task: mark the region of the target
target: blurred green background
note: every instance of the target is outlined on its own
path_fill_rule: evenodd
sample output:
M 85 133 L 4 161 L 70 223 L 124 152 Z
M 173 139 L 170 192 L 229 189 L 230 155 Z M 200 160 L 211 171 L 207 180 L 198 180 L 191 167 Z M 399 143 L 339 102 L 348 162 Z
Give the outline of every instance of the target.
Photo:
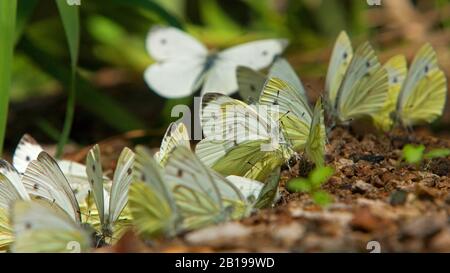
M 377 48 L 383 61 L 395 54 L 405 53 L 410 61 L 419 46 L 426 41 L 430 41 L 438 52 L 441 65 L 449 76 L 450 69 L 450 4 L 448 0 L 417 1 L 403 0 L 382 0 L 380 6 L 372 6 L 363 0 L 150 0 L 81 0 L 81 40 L 78 78 L 77 83 L 77 105 L 73 129 L 70 137 L 72 141 L 81 145 L 97 142 L 111 136 L 134 130 L 145 130 L 146 134 L 156 138 L 162 135 L 170 119 L 168 109 L 177 102 L 190 103 L 190 99 L 168 101 L 151 92 L 144 83 L 142 73 L 153 62 L 145 50 L 145 36 L 153 24 L 171 25 L 185 29 L 211 48 L 222 48 L 247 41 L 264 38 L 287 37 L 291 42 L 285 55 L 297 71 L 313 99 L 321 92 L 330 52 L 337 34 L 346 29 L 355 45 L 368 39 Z M 23 133 L 30 133 L 41 142 L 57 142 L 63 123 L 67 96 L 66 87 L 70 77 L 70 56 L 55 1 L 19 0 L 18 27 L 19 31 L 14 60 L 13 81 L 5 150 L 11 151 Z M 450 118 L 448 113 L 432 127 L 436 132 L 445 135 L 449 129 Z

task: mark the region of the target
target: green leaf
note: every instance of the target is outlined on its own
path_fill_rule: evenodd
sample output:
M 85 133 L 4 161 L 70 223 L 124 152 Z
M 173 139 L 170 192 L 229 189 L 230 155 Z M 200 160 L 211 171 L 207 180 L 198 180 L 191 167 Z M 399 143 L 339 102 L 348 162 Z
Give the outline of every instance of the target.
M 422 161 L 423 157 L 424 149 L 425 151 L 425 147 L 424 145 L 420 145 L 416 146 L 411 144 L 408 144 L 403 147 L 403 157 L 407 163 L 414 164 L 418 164 Z
M 62 21 L 69 47 L 71 60 L 71 64 L 73 69 L 75 69 L 77 64 L 79 51 L 80 35 L 79 7 L 76 5 L 71 5 L 71 6 L 67 4 L 66 0 L 56 0 L 58 8 Z
M 323 191 L 317 191 L 312 194 L 313 201 L 317 204 L 323 207 L 328 205 L 332 202 L 332 198 L 327 192 Z
M 287 187 L 287 189 L 291 192 L 305 192 L 307 193 L 312 191 L 312 188 L 309 180 L 305 178 L 296 178 L 288 182 Z
M 17 13 L 15 37 L 15 43 L 17 43 L 21 36 L 25 27 L 33 12 L 38 3 L 38 0 L 29 0 L 25 1 L 20 1 L 18 2 Z
M 17 9 L 17 0 L 8 0 L 6 1 L 0 1 L 0 154 L 2 154 L 4 139 L 6 130 L 8 111 L 10 90 L 11 86 L 12 66 L 14 49 L 15 39 L 16 13 Z
M 72 125 L 74 116 L 76 99 L 76 72 L 79 52 L 80 34 L 79 8 L 75 5 L 70 5 L 64 0 L 56 0 L 58 8 L 62 21 L 69 47 L 71 63 L 71 76 L 69 89 L 70 89 L 67 103 L 65 119 L 62 132 L 58 144 L 56 155 L 57 159 L 62 155 L 64 147 L 68 140 Z
M 430 159 L 437 158 L 441 158 L 450 156 L 450 149 L 446 148 L 437 148 L 439 149 L 434 149 L 429 151 L 429 152 L 425 154 L 425 158 Z
M 323 166 L 325 167 L 317 167 L 312 171 L 311 171 L 309 175 L 309 179 L 313 188 L 319 188 L 323 183 L 327 182 L 330 177 L 334 174 L 334 170 L 333 168 L 328 166 Z

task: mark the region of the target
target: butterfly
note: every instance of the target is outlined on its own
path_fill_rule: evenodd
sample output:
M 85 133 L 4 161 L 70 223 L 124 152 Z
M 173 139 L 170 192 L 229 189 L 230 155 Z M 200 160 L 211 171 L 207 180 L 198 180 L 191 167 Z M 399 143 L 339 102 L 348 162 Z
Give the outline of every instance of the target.
M 85 252 L 89 250 L 91 246 L 91 239 L 89 233 L 78 223 L 59 207 L 53 204 L 39 200 L 33 201 L 17 201 L 13 204 L 12 211 L 12 225 L 14 232 L 15 240 L 11 248 L 11 252 L 26 252 L 24 253 L 36 252 L 40 253 L 45 252 L 49 253 L 62 252 Z
M 12 216 L 12 229 L 14 232 L 14 244 L 11 250 L 21 252 L 62 252 L 67 251 L 66 244 L 74 240 L 78 240 L 83 247 L 90 244 L 81 238 L 85 235 L 81 228 L 81 211 L 75 195 L 67 179 L 59 167 L 58 163 L 49 155 L 43 151 L 39 153 L 36 159 L 30 162 L 22 176 L 14 168 L 3 161 L 0 177 L 1 185 L 1 190 L 5 195 L 10 197 L 1 196 L 2 200 L 9 200 L 2 207 L 14 205 Z M 64 222 L 80 232 L 80 238 L 75 232 L 56 234 L 52 228 L 61 227 L 66 228 L 61 221 L 65 221 Z M 34 205 L 30 207 L 30 200 L 38 201 L 48 209 L 36 210 Z M 55 212 L 58 216 L 53 215 Z
M 394 122 L 391 115 L 395 113 L 397 104 L 398 97 L 406 77 L 407 71 L 407 65 L 406 58 L 402 55 L 396 55 L 388 60 L 384 65 L 384 67 L 388 74 L 389 82 L 389 87 L 388 96 L 386 100 L 382 109 L 377 113 L 373 115 L 373 120 L 375 127 L 382 131 L 387 132 L 394 126 Z
M 325 88 L 328 110 L 331 115 L 336 118 L 338 123 L 347 123 L 353 120 L 372 116 L 380 111 L 386 100 L 389 88 L 388 73 L 380 64 L 371 45 L 367 42 L 359 46 L 354 53 L 349 38 L 345 32 L 341 32 L 336 41 L 332 54 L 326 78 Z
M 402 87 L 398 98 L 396 118 L 403 126 L 409 127 L 421 123 L 430 123 L 442 114 L 445 104 L 447 92 L 447 86 L 445 73 L 440 69 L 438 65 L 436 53 L 430 44 L 427 43 L 418 51 L 412 63 Z
M 144 77 L 149 87 L 159 95 L 168 98 L 178 98 L 190 95 L 203 85 L 202 94 L 209 92 L 220 92 L 226 94 L 231 94 L 237 91 L 238 87 L 236 80 L 235 73 L 237 66 L 242 65 L 258 70 L 270 65 L 275 57 L 283 52 L 288 42 L 283 39 L 272 39 L 255 41 L 233 47 L 217 53 L 209 53 L 206 47 L 194 38 L 181 30 L 171 27 L 154 26 L 150 31 L 146 40 L 147 50 L 156 62 L 145 70 Z
M 259 110 L 257 105 L 251 105 L 218 93 L 209 93 L 202 96 L 201 124 L 205 138 L 196 145 L 196 153 L 206 165 L 211 167 L 216 171 L 224 175 L 237 175 L 260 181 L 264 181 L 274 170 L 292 157 L 294 152 L 287 144 L 279 130 L 278 121 L 272 114 L 278 115 L 278 111 L 271 112 L 269 107 L 264 107 Z
M 109 194 L 105 195 L 104 184 L 104 180 L 101 162 L 99 145 L 98 144 L 89 150 L 86 160 L 86 172 L 88 177 L 100 221 L 100 232 L 102 237 L 112 242 L 114 233 L 117 233 L 117 229 L 124 225 L 126 226 L 129 221 L 125 216 L 125 220 L 120 217 L 127 203 L 129 187 L 133 176 L 132 172 L 135 154 L 130 149 L 124 148 L 121 153 L 118 160 L 111 187 Z
M 260 105 L 275 106 L 278 108 L 280 118 L 279 121 L 284 137 L 295 152 L 305 152 L 308 157 L 315 163 L 321 167 L 324 163 L 324 158 L 326 138 L 326 133 L 323 116 L 323 112 L 321 99 L 317 100 L 314 112 L 310 107 L 306 93 L 301 81 L 293 69 L 285 59 L 279 59 L 274 64 L 271 69 L 267 80 L 260 95 L 259 101 Z
M 190 138 L 186 126 L 181 122 L 179 123 L 171 123 L 168 127 L 166 131 L 160 146 L 160 150 L 154 154 L 155 159 L 160 165 L 165 166 L 171 152 L 176 146 L 184 146 L 190 149 Z
M 84 165 L 73 161 L 65 160 L 58 160 L 58 165 L 68 180 L 73 190 L 75 191 L 77 199 L 80 203 L 84 201 L 88 195 L 89 187 L 88 179 L 86 174 Z M 31 161 L 36 159 L 40 153 L 44 150 L 37 142 L 34 138 L 27 134 L 25 134 L 20 140 L 15 150 L 13 157 L 13 165 L 18 172 L 22 174 L 24 173 L 28 165 Z
M 15 201 L 22 200 L 30 200 L 30 196 L 27 191 L 21 180 L 21 177 L 18 171 L 10 164 L 6 161 L 0 158 L 0 249 L 7 249 L 10 244 L 14 241 L 14 237 L 12 228 L 10 224 L 9 217 L 9 213 L 10 207 Z
M 176 146 L 172 152 L 164 169 L 154 162 L 148 152 L 139 151 L 136 167 L 141 176 L 136 178 L 145 183 L 133 185 L 130 194 L 130 204 L 137 227 L 144 234 L 158 234 L 162 232 L 172 235 L 184 230 L 191 230 L 232 219 L 239 219 L 248 215 L 254 209 L 253 205 L 260 201 L 259 196 L 263 186 L 260 182 L 235 176 L 224 177 L 205 166 L 191 150 L 183 146 Z M 147 189 L 139 192 L 138 189 Z

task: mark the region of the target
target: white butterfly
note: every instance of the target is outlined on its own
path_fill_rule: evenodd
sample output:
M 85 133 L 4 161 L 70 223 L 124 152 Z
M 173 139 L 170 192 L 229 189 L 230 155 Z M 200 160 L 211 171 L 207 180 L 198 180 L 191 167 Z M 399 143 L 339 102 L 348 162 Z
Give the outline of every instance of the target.
M 128 192 L 130 184 L 132 181 L 132 166 L 134 162 L 135 155 L 130 149 L 124 148 L 118 160 L 111 188 L 109 195 L 105 194 L 103 173 L 101 163 L 99 146 L 95 145 L 89 152 L 86 161 L 86 172 L 89 180 L 100 219 L 102 237 L 111 238 L 115 229 L 114 230 L 114 225 L 120 220 L 119 217 L 124 209 L 128 201 Z
M 73 161 L 65 160 L 59 160 L 57 164 L 67 178 L 73 190 L 75 191 L 77 199 L 80 202 L 84 201 L 88 194 L 89 188 L 89 184 L 84 165 Z M 23 174 L 31 161 L 37 159 L 38 155 L 44 150 L 37 142 L 34 138 L 27 134 L 25 134 L 20 140 L 15 150 L 13 157 L 13 165 L 17 171 L 21 174 Z
M 209 53 L 206 47 L 190 35 L 175 28 L 158 26 L 151 29 L 146 40 L 146 46 L 149 53 L 157 62 L 149 67 L 145 72 L 144 77 L 150 88 L 160 95 L 167 98 L 178 98 L 190 95 L 203 85 L 202 94 L 209 92 L 217 92 L 227 94 L 232 94 L 238 90 L 235 72 L 238 66 L 246 66 L 258 70 L 269 66 L 275 57 L 283 52 L 288 43 L 285 39 L 272 39 L 255 41 L 233 47 L 217 53 Z
M 49 253 L 68 252 L 73 252 L 77 253 L 89 250 L 91 243 L 89 233 L 84 230 L 80 224 L 74 221 L 69 216 L 56 206 L 46 202 L 32 201 L 16 201 L 13 206 L 11 218 L 15 236 L 14 243 L 11 248 L 11 252 L 40 253 L 45 252 Z

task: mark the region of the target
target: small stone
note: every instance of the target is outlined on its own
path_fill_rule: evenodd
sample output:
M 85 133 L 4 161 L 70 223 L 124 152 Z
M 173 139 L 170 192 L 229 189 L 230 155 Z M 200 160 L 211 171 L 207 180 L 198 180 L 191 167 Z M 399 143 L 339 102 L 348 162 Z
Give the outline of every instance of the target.
M 279 227 L 277 227 L 274 231 L 273 237 L 278 240 L 284 245 L 289 247 L 295 244 L 298 240 L 302 238 L 305 232 L 305 227 L 297 222 L 293 222 L 293 223 Z
M 194 231 L 187 234 L 185 238 L 187 242 L 193 245 L 206 245 L 218 247 L 222 247 L 231 244 L 235 243 L 238 241 L 245 241 L 244 238 L 249 236 L 252 232 L 251 228 L 248 227 L 236 222 L 229 222 L 223 224 L 209 227 Z
M 352 193 L 356 193 L 363 194 L 370 191 L 374 189 L 374 188 L 372 185 L 361 180 L 357 180 L 353 186 L 352 189 Z
M 406 191 L 402 190 L 395 190 L 390 196 L 389 200 L 390 204 L 394 206 L 406 204 L 404 203 L 406 202 L 408 193 Z

